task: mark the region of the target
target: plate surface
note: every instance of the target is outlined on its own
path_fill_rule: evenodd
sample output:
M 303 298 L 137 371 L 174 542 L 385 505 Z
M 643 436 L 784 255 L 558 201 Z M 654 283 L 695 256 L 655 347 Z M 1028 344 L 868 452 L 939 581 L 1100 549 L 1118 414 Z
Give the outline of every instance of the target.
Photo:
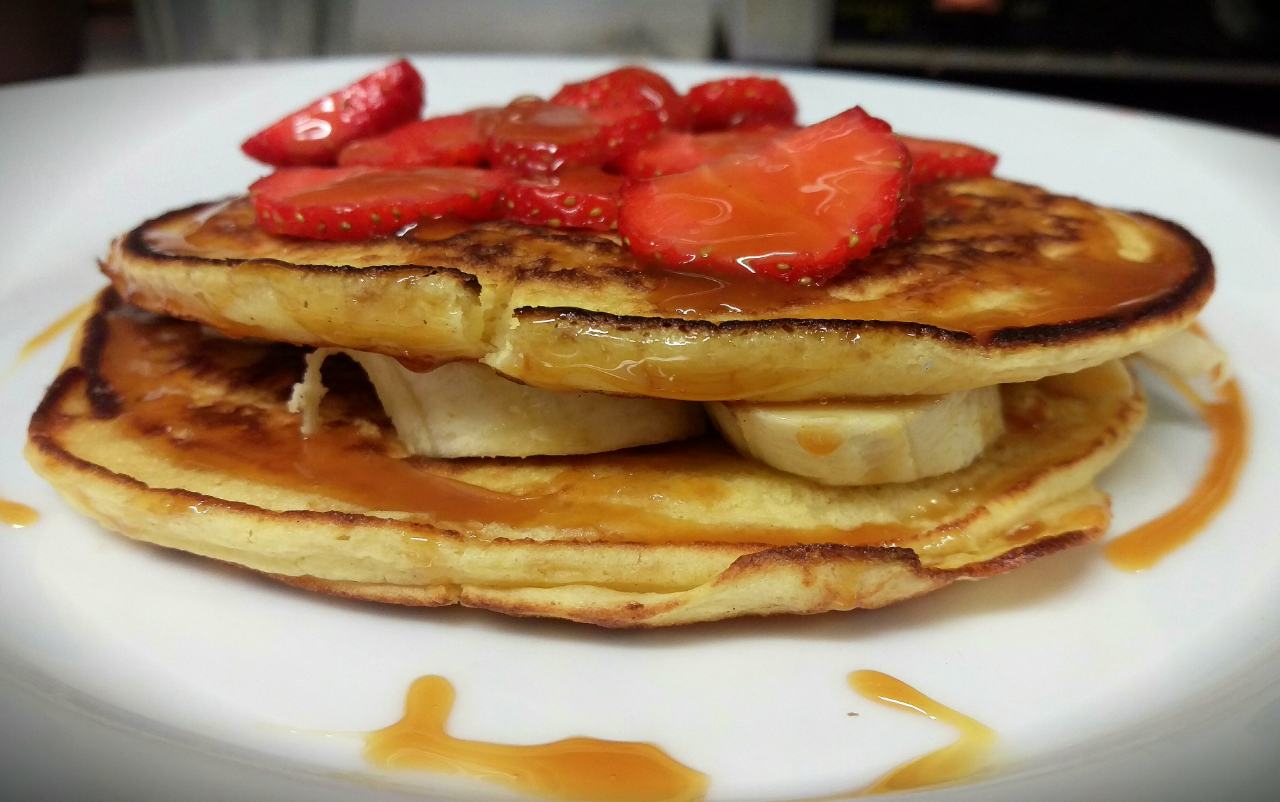
M 602 632 L 566 623 L 512 620 L 465 610 L 409 611 L 327 600 L 112 536 L 71 512 L 19 457 L 27 419 L 62 358 L 65 338 L 13 367 L 0 379 L 0 496 L 27 502 L 42 513 L 35 527 L 0 531 L 0 787 L 53 798 L 408 798 L 491 799 L 502 794 L 490 786 L 410 773 L 378 773 L 361 759 L 361 733 L 396 721 L 410 680 L 427 673 L 447 676 L 459 691 L 450 730 L 460 737 L 526 744 L 576 735 L 652 742 L 711 777 L 709 800 L 791 799 L 858 789 L 898 764 L 950 741 L 946 726 L 870 704 L 850 691 L 844 677 L 856 668 L 885 671 L 997 730 L 1001 740 L 993 775 L 979 783 L 927 792 L 942 799 L 1113 798 L 1266 798 L 1280 786 L 1280 558 L 1277 437 L 1280 432 L 1280 273 L 1280 141 L 1117 109 L 889 79 L 795 71 L 784 74 L 809 122 L 859 103 L 905 132 L 972 141 L 1001 153 L 1000 174 L 1120 208 L 1139 209 L 1181 222 L 1206 241 L 1218 264 L 1218 291 L 1202 319 L 1233 357 L 1253 416 L 1252 455 L 1235 499 L 1202 536 L 1147 573 L 1128 575 L 1109 566 L 1096 545 L 1057 555 L 993 580 L 958 585 L 888 610 L 797 619 L 749 620 L 663 632 Z M 0 90 L 0 227 L 6 260 L 0 270 L 0 370 L 15 359 L 24 342 L 103 284 L 93 265 L 111 236 L 162 210 L 239 192 L 264 169 L 238 154 L 239 141 L 262 124 L 383 62 L 363 60 L 170 70 L 40 83 Z M 1154 385 L 1151 421 L 1135 446 L 1102 479 L 1113 496 L 1117 533 L 1175 504 L 1197 479 L 1210 439 L 1193 414 Z M 497 103 L 523 93 L 544 93 L 612 66 L 602 61 L 421 57 L 432 114 Z M 703 65 L 660 66 L 679 88 L 731 70 Z

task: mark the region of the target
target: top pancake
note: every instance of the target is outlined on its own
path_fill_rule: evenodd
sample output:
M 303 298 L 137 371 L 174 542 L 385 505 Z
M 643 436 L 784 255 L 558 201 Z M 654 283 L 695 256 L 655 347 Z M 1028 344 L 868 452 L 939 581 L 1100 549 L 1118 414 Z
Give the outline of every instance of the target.
M 116 241 L 103 267 L 125 299 L 142 308 L 202 322 L 234 336 L 386 353 L 414 362 L 477 358 L 512 378 L 538 386 L 692 400 L 797 400 L 948 392 L 1074 371 L 1134 352 L 1189 324 L 1212 292 L 1213 266 L 1205 247 L 1181 227 L 1146 215 L 1121 213 L 998 178 L 945 182 L 921 188 L 926 221 L 922 236 L 878 251 L 819 289 L 640 268 L 616 238 L 499 223 L 471 226 L 431 223 L 401 237 L 355 243 L 291 240 L 268 235 L 254 226 L 252 210 L 244 200 L 195 206 L 151 220 Z

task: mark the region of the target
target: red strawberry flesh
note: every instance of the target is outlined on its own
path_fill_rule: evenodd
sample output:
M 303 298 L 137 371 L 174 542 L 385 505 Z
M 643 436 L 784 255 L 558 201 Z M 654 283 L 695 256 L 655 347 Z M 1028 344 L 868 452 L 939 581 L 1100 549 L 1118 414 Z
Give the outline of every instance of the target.
M 488 135 L 496 110 L 480 109 L 461 114 L 438 117 L 407 123 L 383 135 L 355 141 L 343 148 L 337 161 L 340 166 L 363 165 L 390 167 L 460 166 L 477 166 L 485 162 Z
M 730 156 L 681 174 L 659 178 L 624 189 L 620 231 L 637 254 L 667 267 L 708 272 L 760 274 L 786 281 L 820 284 L 888 238 L 901 205 L 908 165 L 906 151 L 887 125 L 857 107 L 818 124 L 785 135 L 753 152 Z
M 502 193 L 506 217 L 529 225 L 546 225 L 554 227 L 581 228 L 605 231 L 615 229 L 617 225 L 620 192 L 624 181 L 621 177 L 608 174 L 595 167 L 567 168 L 554 176 L 525 178 L 511 182 Z
M 408 61 L 400 60 L 290 114 L 247 139 L 241 146 L 244 153 L 264 163 L 276 166 L 333 165 L 344 145 L 357 139 L 378 135 L 419 117 L 424 101 L 424 85 L 420 76 Z
M 664 132 L 647 145 L 624 154 L 618 163 L 619 170 L 628 177 L 640 179 L 685 172 L 705 163 L 730 155 L 755 150 L 789 130 L 775 127 L 763 127 L 755 129 L 694 134 L 682 132 Z
M 688 126 L 689 116 L 685 100 L 663 76 L 641 67 L 630 66 L 621 68 L 582 82 L 567 84 L 550 99 L 552 103 L 577 107 L 589 110 L 622 106 L 656 111 L 662 126 L 680 129 Z
M 511 176 L 501 172 L 471 168 L 422 168 L 411 170 L 387 170 L 358 166 L 354 167 L 284 169 L 255 183 L 249 188 L 260 226 L 271 233 L 316 239 L 357 240 L 392 233 L 407 225 L 425 219 L 444 217 L 478 220 L 494 218 L 498 197 Z
M 495 165 L 529 174 L 550 173 L 565 167 L 605 164 L 624 152 L 645 143 L 660 130 L 661 124 L 654 110 L 623 106 L 612 106 L 589 110 L 550 103 L 537 99 L 521 99 L 510 104 L 498 114 L 491 132 L 488 151 L 490 161 Z
M 488 154 L 492 163 L 524 172 L 551 172 L 566 165 L 585 164 L 601 164 L 605 161 L 600 124 L 586 111 L 575 107 L 558 105 L 535 99 L 516 100 L 500 112 L 494 122 L 489 141 Z
M 997 154 L 963 143 L 919 138 L 899 135 L 912 158 L 912 181 L 919 184 L 951 178 L 987 177 L 992 174 L 998 159 Z
M 764 125 L 790 126 L 794 124 L 797 108 L 791 93 L 779 80 L 752 76 L 711 81 L 692 87 L 685 97 L 692 117 L 693 131 L 712 131 Z

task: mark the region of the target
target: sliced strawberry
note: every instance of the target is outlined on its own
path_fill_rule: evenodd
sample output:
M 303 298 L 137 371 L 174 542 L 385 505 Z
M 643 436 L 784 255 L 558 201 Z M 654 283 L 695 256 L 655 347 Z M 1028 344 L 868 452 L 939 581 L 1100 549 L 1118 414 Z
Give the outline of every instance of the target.
M 488 156 L 491 164 L 528 174 L 551 173 L 564 167 L 605 164 L 624 152 L 639 146 L 654 136 L 662 127 L 656 111 L 625 106 L 600 108 L 589 111 L 573 106 L 554 104 L 535 98 L 523 98 L 512 102 L 496 116 L 488 145 Z
M 630 178 L 642 179 L 684 172 L 705 163 L 730 155 L 754 150 L 792 129 L 773 127 L 695 134 L 683 132 L 664 132 L 646 145 L 623 155 L 617 162 L 618 169 Z
M 244 153 L 257 160 L 275 166 L 313 165 L 320 166 L 334 164 L 342 148 L 351 141 L 380 134 L 419 117 L 424 101 L 424 85 L 421 77 L 408 61 L 400 60 L 287 116 L 246 140 L 241 146 Z
M 797 106 L 789 90 L 779 80 L 753 76 L 723 79 L 696 85 L 685 96 L 692 116 L 692 130 L 697 131 L 712 131 L 765 125 L 794 126 Z
M 461 114 L 445 116 L 407 123 L 381 136 L 358 140 L 343 148 L 337 160 L 341 166 L 360 165 L 407 168 L 433 166 L 478 166 L 485 162 L 488 134 L 497 110 L 479 109 Z
M 445 216 L 473 220 L 496 218 L 497 199 L 510 176 L 504 172 L 458 167 L 421 168 L 410 170 L 385 170 L 363 166 L 283 169 L 254 183 L 249 189 L 260 227 L 271 233 L 315 239 L 356 240 L 392 233 L 409 224 Z
M 850 260 L 860 258 L 888 237 L 900 207 L 909 163 L 906 151 L 887 125 L 856 107 L 820 123 L 784 135 L 752 152 L 729 156 L 687 172 L 653 179 L 624 189 L 619 229 L 635 253 L 668 267 L 711 272 L 760 274 L 786 281 L 820 283 L 844 269 Z
M 999 157 L 991 152 L 963 143 L 899 136 L 912 158 L 912 180 L 916 183 L 924 183 L 950 178 L 983 177 L 991 175 Z
M 597 109 L 589 112 L 601 126 L 606 164 L 616 162 L 620 156 L 644 146 L 662 131 L 662 123 L 656 110 L 622 106 Z
M 689 114 L 685 100 L 664 77 L 650 70 L 630 65 L 582 82 L 567 84 L 550 99 L 552 103 L 573 106 L 589 110 L 621 106 L 656 110 L 663 126 L 679 129 L 688 128 Z
M 893 241 L 908 241 L 920 235 L 924 230 L 926 221 L 923 202 L 909 175 L 907 186 L 903 191 L 903 199 L 902 206 L 894 220 L 890 238 Z
M 608 174 L 595 167 L 576 167 L 550 176 L 521 178 L 512 182 L 503 190 L 503 205 L 506 217 L 526 224 L 556 227 L 581 228 L 606 231 L 617 228 L 619 197 L 624 181 L 620 176 Z
M 587 111 L 574 107 L 551 104 L 537 98 L 520 98 L 505 107 L 495 119 L 488 145 L 488 156 L 492 164 L 528 173 L 551 172 L 564 166 L 602 164 L 606 159 L 600 125 Z

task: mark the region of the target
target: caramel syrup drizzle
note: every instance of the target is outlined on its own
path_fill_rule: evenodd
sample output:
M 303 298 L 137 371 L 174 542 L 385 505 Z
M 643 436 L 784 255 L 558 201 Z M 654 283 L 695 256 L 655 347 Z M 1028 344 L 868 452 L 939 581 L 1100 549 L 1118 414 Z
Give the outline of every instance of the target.
M 1105 549 L 1105 557 L 1119 569 L 1135 572 L 1147 570 L 1195 537 L 1219 512 L 1234 493 L 1248 453 L 1249 422 L 1241 388 L 1235 380 L 1228 381 L 1221 389 L 1221 398 L 1213 402 L 1203 401 L 1182 382 L 1172 377 L 1166 377 L 1197 409 L 1213 434 L 1213 448 L 1207 467 L 1192 492 L 1174 508 L 1110 542 Z
M 19 502 L 0 498 L 0 524 L 14 528 L 23 528 L 35 524 L 39 518 L 39 513 L 34 509 Z
M 374 765 L 395 769 L 413 769 L 466 776 L 506 785 L 518 791 L 565 802 L 596 800 L 600 802 L 690 802 L 704 798 L 708 777 L 680 763 L 652 744 L 575 737 L 537 745 L 513 745 L 453 738 L 445 731 L 456 695 L 452 684 L 443 677 L 431 675 L 419 678 L 409 688 L 403 717 L 396 723 L 366 735 L 365 756 Z M 973 776 L 985 766 L 998 737 L 992 729 L 926 695 L 897 678 L 871 669 L 849 673 L 849 686 L 866 699 L 890 707 L 903 709 L 953 727 L 960 735 L 955 742 L 899 766 L 851 796 L 858 797 L 910 790 L 958 782 Z M 850 799 L 850 794 L 838 794 L 822 800 Z
M 82 303 L 67 312 L 25 343 L 18 355 L 17 362 L 25 361 L 60 335 L 80 323 L 95 308 L 93 299 Z
M 897 678 L 874 670 L 853 671 L 848 677 L 849 685 L 863 697 L 886 706 L 902 709 L 948 725 L 956 730 L 959 736 L 955 742 L 897 767 L 856 794 L 862 796 L 896 792 L 961 781 L 970 777 L 983 768 L 997 739 L 994 731 L 971 718 L 931 698 Z
M 683 765 L 652 744 L 573 737 L 545 744 L 515 745 L 452 738 L 445 730 L 455 697 L 453 685 L 441 676 L 424 676 L 413 683 L 408 693 L 404 716 L 398 723 L 366 735 L 365 757 L 376 766 L 465 775 L 506 785 L 518 791 L 557 800 L 611 802 L 688 802 L 703 798 L 708 781 L 704 775 Z
M 914 536 L 915 530 L 901 525 L 867 524 L 848 529 L 794 530 L 769 526 L 743 527 L 672 518 L 643 500 L 656 493 L 672 498 L 715 499 L 723 490 L 717 478 L 672 480 L 671 459 L 685 466 L 702 459 L 715 460 L 715 454 L 689 447 L 672 456 L 632 457 L 626 470 L 596 470 L 589 461 L 563 472 L 546 491 L 526 496 L 494 491 L 432 471 L 432 461 L 403 459 L 370 448 L 370 441 L 352 426 L 331 425 L 305 439 L 295 423 L 282 426 L 249 426 L 237 416 L 204 412 L 189 394 L 186 375 L 164 367 L 164 355 L 157 356 L 147 324 L 115 315 L 107 317 L 113 346 L 104 353 L 101 376 L 121 397 L 120 422 L 143 434 L 183 465 L 226 473 L 375 510 L 390 510 L 427 515 L 439 525 L 466 527 L 477 522 L 517 527 L 550 526 L 602 540 L 638 542 L 655 541 L 746 542 L 786 545 L 813 538 L 849 545 L 877 545 Z M 177 427 L 188 432 L 182 441 L 171 442 L 162 434 Z M 640 501 L 617 498 L 643 487 Z M 187 338 L 200 336 L 185 329 Z
M 919 284 L 907 279 L 883 297 L 845 298 L 826 290 L 744 276 L 726 276 L 664 270 L 650 272 L 649 305 L 664 315 L 685 317 L 734 316 L 912 322 L 970 334 L 983 341 L 1002 330 L 1080 321 L 1136 311 L 1173 291 L 1193 275 L 1195 260 L 1186 245 L 1161 228 L 1135 219 L 1126 225 L 1140 226 L 1152 249 L 1140 259 L 1119 258 L 1124 244 L 1101 218 L 1092 222 L 1076 240 L 1057 241 L 1047 236 L 1040 241 L 1041 249 L 1025 245 L 1011 255 L 992 252 Z M 893 274 L 892 248 L 887 257 L 884 253 L 861 260 L 849 274 L 866 280 Z M 986 293 L 1016 290 L 1017 301 L 973 308 Z M 1019 218 L 1014 225 L 1018 231 L 1035 229 L 1037 220 Z M 963 226 L 953 222 L 942 229 L 963 236 Z M 963 207 L 970 200 L 952 197 L 947 203 Z M 837 278 L 830 286 L 840 290 L 843 279 Z M 929 262 L 927 255 L 918 257 L 922 264 Z
M 63 333 L 80 323 L 95 308 L 95 301 L 91 299 L 82 303 L 65 313 L 25 343 L 14 362 L 14 366 L 28 359 Z M 18 529 L 34 525 L 39 519 L 39 512 L 31 507 L 15 500 L 0 498 L 0 525 Z

